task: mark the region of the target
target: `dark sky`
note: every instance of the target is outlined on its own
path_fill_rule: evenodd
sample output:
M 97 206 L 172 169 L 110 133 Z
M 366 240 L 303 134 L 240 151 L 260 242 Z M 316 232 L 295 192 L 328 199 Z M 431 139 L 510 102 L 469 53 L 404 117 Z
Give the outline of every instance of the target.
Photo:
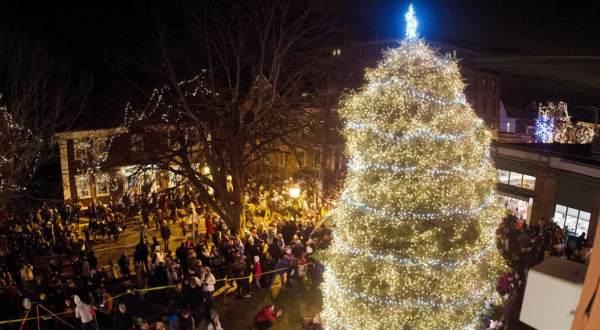
M 419 21 L 419 34 L 426 39 L 458 44 L 476 49 L 485 57 L 523 57 L 527 58 L 480 62 L 481 68 L 502 72 L 502 99 L 507 105 L 525 104 L 531 101 L 560 100 L 568 101 L 571 107 L 592 105 L 600 106 L 600 10 L 600 1 L 464 0 L 414 0 L 413 4 Z M 44 30 L 57 42 L 65 46 L 92 66 L 98 66 L 101 61 L 98 55 L 103 51 L 121 47 L 123 41 L 122 26 L 127 24 L 132 12 L 144 9 L 130 1 L 88 1 L 70 2 L 52 1 L 36 3 L 30 0 L 18 1 L 18 9 L 12 15 L 21 24 Z M 402 0 L 346 0 L 356 35 L 363 39 L 391 38 L 404 37 L 404 15 L 410 2 Z M 550 59 L 538 56 L 568 56 Z M 598 58 L 574 58 L 574 56 L 594 56 Z
M 531 101 L 544 102 L 550 100 L 563 100 L 569 102 L 571 111 L 576 111 L 577 106 L 600 106 L 600 14 L 600 1 L 559 1 L 453 0 L 413 1 L 419 25 L 420 36 L 426 39 L 454 43 L 478 50 L 485 58 L 512 57 L 527 57 L 518 59 L 490 60 L 479 62 L 481 68 L 502 72 L 502 99 L 506 105 L 513 106 Z M 382 0 L 372 2 L 355 0 L 353 6 L 356 31 L 368 39 L 404 36 L 404 14 L 411 2 Z M 539 58 L 542 56 L 567 56 L 558 58 Z

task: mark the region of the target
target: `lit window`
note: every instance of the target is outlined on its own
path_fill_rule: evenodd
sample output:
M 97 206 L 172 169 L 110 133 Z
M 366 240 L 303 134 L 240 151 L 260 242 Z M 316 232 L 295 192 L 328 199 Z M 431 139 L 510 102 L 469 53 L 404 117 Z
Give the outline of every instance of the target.
M 567 212 L 566 216 L 565 227 L 567 229 L 571 232 L 575 232 L 577 225 L 579 214 L 579 210 L 577 209 L 571 208 L 567 208 Z
M 498 169 L 499 178 L 499 182 L 501 183 L 508 184 L 509 180 L 509 171 L 505 171 L 505 170 Z
M 587 212 L 581 211 L 579 215 L 579 218 L 576 229 L 576 236 L 578 236 L 585 232 L 587 236 L 587 234 L 589 229 L 589 225 L 591 216 L 591 214 Z
M 536 179 L 534 176 L 524 175 L 523 176 L 523 182 L 522 186 L 523 188 L 531 190 L 535 190 L 535 183 Z
M 562 205 L 557 204 L 555 210 L 554 221 L 560 228 L 564 228 L 565 218 L 566 220 L 567 207 Z
M 86 158 L 87 154 L 87 146 L 85 142 L 86 141 L 78 140 L 74 140 L 74 160 L 81 160 Z
M 108 175 L 104 174 L 100 174 L 102 175 L 98 175 L 97 184 L 97 195 L 99 196 L 108 195 L 109 193 L 109 179 Z
M 87 175 L 79 175 L 75 177 L 77 190 L 77 194 L 79 198 L 86 198 L 90 197 L 89 180 L 89 176 Z
M 523 176 L 521 173 L 513 172 L 512 173 L 511 171 L 510 176 L 509 184 L 515 186 L 520 187 L 522 186 L 522 182 Z
M 108 153 L 108 138 L 104 137 L 100 138 L 95 138 L 93 144 L 94 142 L 94 149 L 93 147 L 94 153 L 97 159 L 98 158 L 105 159 Z
M 492 79 L 491 82 L 491 88 L 492 90 L 490 91 L 495 92 L 496 92 L 496 79 Z
M 568 229 L 571 234 L 578 236 L 585 232 L 587 234 L 591 217 L 591 215 L 589 212 L 581 211 L 577 209 L 568 207 L 562 205 L 556 204 L 554 219 L 553 219 L 556 224 L 562 229 Z
M 332 55 L 335 56 L 339 56 L 341 53 L 341 49 L 336 49 L 332 51 Z

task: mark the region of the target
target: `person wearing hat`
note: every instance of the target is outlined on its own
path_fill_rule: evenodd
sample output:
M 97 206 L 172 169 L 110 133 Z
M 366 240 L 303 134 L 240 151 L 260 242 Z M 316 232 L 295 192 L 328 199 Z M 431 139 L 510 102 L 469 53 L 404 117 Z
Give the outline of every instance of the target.
M 210 317 L 211 321 L 209 323 L 207 330 L 224 330 L 221 326 L 219 319 L 219 315 L 213 310 L 212 309 L 210 313 Z
M 253 257 L 254 263 L 252 268 L 253 276 L 253 283 L 257 288 L 261 288 L 260 281 L 261 276 L 262 272 L 262 268 L 260 262 L 260 258 L 259 256 L 255 256 Z

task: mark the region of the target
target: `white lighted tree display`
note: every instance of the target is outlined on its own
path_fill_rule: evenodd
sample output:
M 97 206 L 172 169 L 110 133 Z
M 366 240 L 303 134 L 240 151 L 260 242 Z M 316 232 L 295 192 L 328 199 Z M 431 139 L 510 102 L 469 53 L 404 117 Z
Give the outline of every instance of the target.
M 571 144 L 582 144 L 591 143 L 595 134 L 592 126 L 587 126 L 580 122 L 573 124 L 569 115 L 567 103 L 563 102 L 554 103 L 549 101 L 547 106 L 539 105 L 539 113 L 536 122 L 536 135 L 539 142 L 546 143 L 551 143 L 553 142 Z
M 324 303 L 323 319 L 327 330 L 372 329 L 475 329 L 482 312 L 495 295 L 495 284 L 505 265 L 495 245 L 495 231 L 503 213 L 495 201 L 497 174 L 489 155 L 490 133 L 465 100 L 464 84 L 455 61 L 442 57 L 415 36 L 416 21 L 411 10 L 406 19 L 412 27 L 398 48 L 385 50 L 384 58 L 375 69 L 367 70 L 366 77 L 368 83 L 360 93 L 350 95 L 339 112 L 348 121 L 344 131 L 350 163 L 345 189 L 331 220 L 335 226 L 333 245 L 321 256 L 325 264 Z

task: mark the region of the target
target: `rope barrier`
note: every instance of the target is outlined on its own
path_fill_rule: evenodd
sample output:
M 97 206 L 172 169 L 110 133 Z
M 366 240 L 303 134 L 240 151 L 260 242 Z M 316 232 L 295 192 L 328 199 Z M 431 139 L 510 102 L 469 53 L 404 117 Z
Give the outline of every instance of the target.
M 4 321 L 0 321 L 0 325 L 5 324 L 20 322 L 39 319 L 39 315 L 38 317 L 26 318 L 30 311 L 28 311 L 24 319 L 17 319 Z M 170 286 L 166 286 L 147 288 L 140 289 L 136 289 L 135 291 L 144 292 L 154 291 L 166 289 L 175 288 L 177 285 L 172 285 Z M 253 278 L 253 274 L 244 277 L 234 278 L 228 278 L 218 279 L 214 282 L 233 281 L 238 280 L 249 279 Z M 280 271 L 284 271 L 292 267 L 283 268 L 265 272 L 261 272 L 261 276 L 266 274 L 275 273 Z M 55 317 L 59 315 L 67 314 L 67 312 L 63 312 L 55 314 L 52 313 L 43 306 L 41 307 L 51 313 Z M 115 296 L 110 299 L 115 299 L 121 297 L 125 295 L 131 294 L 126 292 Z M 92 308 L 96 309 L 102 304 L 92 305 Z M 303 265 L 299 265 L 299 267 L 307 266 L 313 263 L 311 262 Z M 206 282 L 200 282 L 200 284 L 209 284 Z M 37 306 L 41 306 L 39 302 Z M 64 321 L 59 318 L 59 320 Z

